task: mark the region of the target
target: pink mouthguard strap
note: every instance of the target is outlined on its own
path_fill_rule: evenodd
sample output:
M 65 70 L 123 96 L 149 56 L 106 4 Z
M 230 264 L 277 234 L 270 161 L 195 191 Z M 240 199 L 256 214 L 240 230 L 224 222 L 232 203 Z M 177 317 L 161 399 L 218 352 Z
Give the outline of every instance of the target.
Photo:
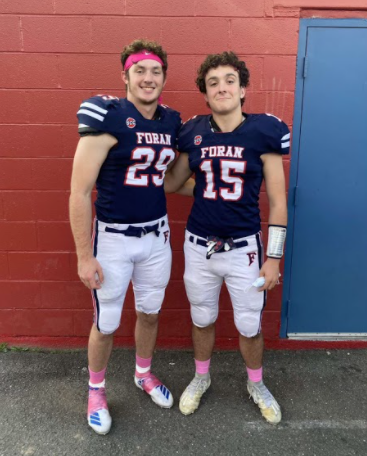
M 124 66 L 124 71 L 126 71 L 134 64 L 138 63 L 139 61 L 146 60 L 146 59 L 153 60 L 159 63 L 163 66 L 163 61 L 156 55 L 155 54 L 145 50 L 135 54 L 130 55 L 127 59 Z

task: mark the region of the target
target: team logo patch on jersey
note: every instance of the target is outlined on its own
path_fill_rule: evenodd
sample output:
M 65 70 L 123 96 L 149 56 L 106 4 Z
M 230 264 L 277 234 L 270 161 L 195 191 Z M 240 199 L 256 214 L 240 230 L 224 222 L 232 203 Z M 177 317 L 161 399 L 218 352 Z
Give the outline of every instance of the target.
M 254 262 L 257 252 L 249 252 L 251 253 L 247 253 L 247 254 L 249 258 L 249 266 Z
M 200 145 L 202 141 L 202 136 L 198 135 L 196 136 L 195 136 L 194 140 L 194 144 L 196 145 Z
M 128 128 L 134 128 L 136 125 L 136 120 L 133 118 L 130 117 L 126 119 L 126 124 Z

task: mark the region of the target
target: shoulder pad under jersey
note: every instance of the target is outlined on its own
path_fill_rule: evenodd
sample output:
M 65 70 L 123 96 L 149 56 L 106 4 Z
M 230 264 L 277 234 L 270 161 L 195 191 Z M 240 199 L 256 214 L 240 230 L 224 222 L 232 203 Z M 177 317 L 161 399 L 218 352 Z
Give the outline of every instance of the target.
M 77 113 L 79 123 L 78 127 L 78 131 L 81 135 L 93 132 L 101 132 L 112 133 L 112 129 L 110 120 L 111 116 L 111 111 L 117 111 L 120 107 L 118 98 L 113 96 L 105 95 L 96 95 L 82 102 Z
M 288 127 L 282 120 L 275 116 L 271 114 L 265 113 L 267 114 L 259 114 L 257 121 L 257 126 L 265 140 L 265 147 L 268 152 L 276 152 L 282 154 L 288 154 L 290 145 L 290 132 Z
M 182 121 L 180 113 L 166 105 L 162 104 L 158 106 L 162 107 L 162 112 L 164 113 L 165 117 L 171 120 L 174 126 L 177 130 L 178 131 L 182 124 Z
M 199 115 L 191 118 L 186 121 L 182 126 L 179 132 L 178 137 L 178 145 L 177 149 L 181 152 L 188 152 L 193 145 L 195 145 L 195 137 L 198 136 L 203 135 L 205 130 L 204 129 L 205 123 L 208 122 L 208 116 L 204 115 Z

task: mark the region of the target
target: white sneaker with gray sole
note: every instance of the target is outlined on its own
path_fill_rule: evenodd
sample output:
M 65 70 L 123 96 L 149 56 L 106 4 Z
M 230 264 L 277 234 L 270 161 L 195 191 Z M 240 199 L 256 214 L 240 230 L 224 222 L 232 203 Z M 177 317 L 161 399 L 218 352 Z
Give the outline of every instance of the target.
M 261 382 L 254 382 L 248 381 L 247 385 L 247 389 L 250 395 L 250 396 L 259 407 L 263 417 L 271 424 L 278 424 L 281 420 L 282 416 L 280 407 L 276 400 L 261 380 Z
M 181 396 L 179 404 L 179 408 L 182 414 L 187 415 L 194 413 L 197 409 L 199 407 L 200 401 L 203 395 L 208 389 L 210 387 L 211 381 L 210 376 L 204 378 L 200 376 L 196 375 L 195 376 Z

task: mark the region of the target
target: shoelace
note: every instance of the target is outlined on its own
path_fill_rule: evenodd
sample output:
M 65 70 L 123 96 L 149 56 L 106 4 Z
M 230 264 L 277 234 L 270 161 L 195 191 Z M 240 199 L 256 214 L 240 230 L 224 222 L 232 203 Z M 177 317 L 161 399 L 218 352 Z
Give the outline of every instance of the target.
M 261 385 L 255 387 L 259 393 L 266 406 L 266 407 L 270 407 L 272 405 L 273 399 L 274 399 L 272 395 L 263 382 Z
M 188 393 L 189 391 L 190 395 L 194 395 L 198 390 L 201 391 L 205 390 L 206 385 L 207 381 L 204 379 L 202 379 L 195 377 L 188 387 Z
M 89 393 L 88 410 L 88 414 L 90 414 L 102 409 L 107 409 L 107 402 L 105 388 L 92 388 L 90 387 Z

